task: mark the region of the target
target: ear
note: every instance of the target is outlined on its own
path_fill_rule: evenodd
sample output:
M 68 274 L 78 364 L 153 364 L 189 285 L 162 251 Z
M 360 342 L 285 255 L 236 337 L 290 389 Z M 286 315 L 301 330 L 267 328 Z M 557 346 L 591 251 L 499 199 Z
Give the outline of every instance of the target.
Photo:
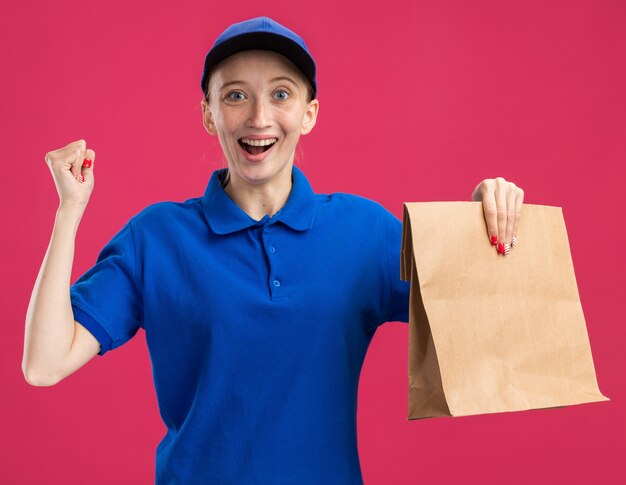
M 202 115 L 203 119 L 203 124 L 208 133 L 213 136 L 217 134 L 213 117 L 209 104 L 204 97 L 201 102 Z
M 319 102 L 317 98 L 310 101 L 307 106 L 303 120 L 301 134 L 304 135 L 308 134 L 313 128 L 315 126 L 318 112 L 319 108 Z

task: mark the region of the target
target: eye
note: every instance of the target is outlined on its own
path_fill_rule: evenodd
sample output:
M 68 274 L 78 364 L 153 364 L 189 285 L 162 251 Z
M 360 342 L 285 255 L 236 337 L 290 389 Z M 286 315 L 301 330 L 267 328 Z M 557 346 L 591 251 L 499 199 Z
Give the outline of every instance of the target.
M 286 100 L 290 95 L 287 91 L 283 90 L 278 90 L 274 95 L 275 98 L 282 101 L 282 100 Z
M 233 91 L 229 93 L 228 93 L 226 97 L 228 101 L 239 101 L 244 99 L 245 97 L 243 93 L 239 91 Z

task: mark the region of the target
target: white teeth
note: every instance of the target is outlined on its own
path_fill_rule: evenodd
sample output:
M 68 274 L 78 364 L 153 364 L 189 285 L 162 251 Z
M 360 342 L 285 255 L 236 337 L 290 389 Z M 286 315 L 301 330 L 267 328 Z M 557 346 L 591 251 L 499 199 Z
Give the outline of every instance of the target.
M 277 140 L 276 138 L 272 138 L 260 140 L 256 140 L 242 138 L 240 142 L 253 146 L 265 146 L 270 145 L 276 142 Z

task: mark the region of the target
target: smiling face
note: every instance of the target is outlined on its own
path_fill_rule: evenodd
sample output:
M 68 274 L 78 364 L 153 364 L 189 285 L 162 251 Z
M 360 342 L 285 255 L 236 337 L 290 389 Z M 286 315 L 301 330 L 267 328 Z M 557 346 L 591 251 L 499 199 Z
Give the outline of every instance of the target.
M 309 102 L 306 81 L 302 73 L 284 56 L 270 51 L 253 50 L 240 52 L 225 59 L 214 70 L 209 80 L 207 100 L 202 101 L 203 123 L 209 134 L 218 136 L 222 149 L 227 159 L 231 180 L 236 185 L 241 186 L 241 182 L 255 186 L 283 182 L 290 178 L 296 145 L 301 135 L 309 133 L 315 124 L 319 104 L 316 98 Z

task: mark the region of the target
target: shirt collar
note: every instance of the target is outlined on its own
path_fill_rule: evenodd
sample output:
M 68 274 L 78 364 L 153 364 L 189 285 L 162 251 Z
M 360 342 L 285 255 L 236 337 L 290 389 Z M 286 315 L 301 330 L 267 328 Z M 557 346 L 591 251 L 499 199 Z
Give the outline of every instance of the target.
M 266 215 L 261 221 L 255 220 L 242 210 L 226 193 L 221 184 L 220 178 L 226 174 L 227 168 L 215 170 L 212 174 L 202 200 L 202 209 L 207 222 L 214 233 L 221 234 L 226 234 L 241 230 L 260 223 L 264 220 L 268 219 L 281 222 L 296 230 L 307 230 L 312 226 L 315 213 L 315 195 L 310 184 L 302 171 L 297 166 L 292 166 L 292 190 L 284 206 L 270 218 Z

